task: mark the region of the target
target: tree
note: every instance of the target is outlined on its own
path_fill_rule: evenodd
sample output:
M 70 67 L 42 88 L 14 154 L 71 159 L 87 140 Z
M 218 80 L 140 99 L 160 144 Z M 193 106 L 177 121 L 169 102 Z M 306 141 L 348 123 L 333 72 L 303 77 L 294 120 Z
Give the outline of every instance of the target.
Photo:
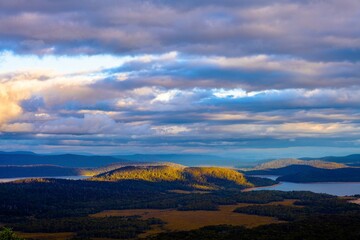
M 13 231 L 9 228 L 3 228 L 0 233 L 0 240 L 24 240 L 21 238 L 17 237 Z

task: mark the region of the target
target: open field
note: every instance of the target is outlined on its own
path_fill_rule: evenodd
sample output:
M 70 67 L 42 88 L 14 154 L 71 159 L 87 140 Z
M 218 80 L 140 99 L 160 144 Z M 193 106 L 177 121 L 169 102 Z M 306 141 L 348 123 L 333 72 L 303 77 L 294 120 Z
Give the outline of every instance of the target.
M 284 222 L 271 217 L 252 215 L 237 213 L 233 212 L 233 210 L 239 207 L 243 207 L 253 205 L 277 205 L 294 206 L 295 200 L 288 199 L 283 201 L 267 203 L 268 204 L 257 204 L 241 203 L 234 205 L 223 205 L 219 207 L 219 211 L 207 211 L 203 210 L 197 211 L 178 211 L 174 209 L 141 209 L 119 210 L 109 210 L 90 215 L 90 217 L 130 216 L 138 215 L 145 219 L 154 218 L 158 218 L 167 223 L 163 226 L 157 225 L 145 233 L 138 235 L 141 238 L 167 231 L 191 230 L 200 228 L 205 226 L 225 224 L 232 225 L 239 225 L 251 228 L 267 224 Z M 75 234 L 70 232 L 52 233 L 30 233 L 16 232 L 21 237 L 27 239 L 62 240 L 71 239 Z M 101 239 L 93 239 L 97 240 Z
M 304 207 L 299 205 L 294 205 L 294 203 L 298 200 L 292 199 L 287 199 L 283 201 L 280 201 L 272 202 L 265 204 L 257 204 L 260 205 L 282 205 L 287 206 L 300 207 Z M 249 205 L 256 205 L 254 204 L 246 204 Z
M 197 194 L 195 193 L 200 194 L 206 194 L 211 192 L 205 191 L 201 191 L 195 190 L 191 191 L 181 190 L 169 190 L 168 192 L 178 193 L 181 194 L 195 194 L 193 193 Z
M 282 222 L 274 218 L 270 217 L 242 214 L 233 212 L 235 208 L 248 206 L 255 204 L 240 203 L 235 205 L 226 205 L 220 206 L 219 211 L 206 211 L 202 210 L 198 211 L 178 211 L 174 209 L 143 209 L 121 210 L 107 210 L 90 216 L 93 217 L 122 216 L 129 216 L 138 215 L 145 219 L 154 218 L 158 218 L 166 222 L 164 230 L 174 231 L 181 230 L 188 230 L 197 229 L 205 226 L 226 224 L 231 225 L 240 225 L 248 227 L 254 227 L 269 224 Z M 265 205 L 285 205 L 289 206 L 293 204 L 295 200 L 286 200 L 279 202 L 273 202 Z
M 360 206 L 360 198 L 354 200 L 348 201 L 352 203 L 359 204 Z
M 255 227 L 261 225 L 280 222 L 274 218 L 236 213 L 232 212 L 235 208 L 244 205 L 230 205 L 228 206 L 221 206 L 219 211 L 179 211 L 172 209 L 159 210 L 155 209 L 146 209 L 124 210 L 111 210 L 92 215 L 92 217 L 117 216 L 125 216 L 140 215 L 143 219 L 158 218 L 168 223 L 164 226 L 164 230 L 168 230 L 172 231 L 179 230 L 190 230 L 199 228 L 210 225 L 218 225 L 222 224 L 237 225 L 243 225 L 249 227 Z
M 27 239 L 34 239 L 53 240 L 63 240 L 72 238 L 75 234 L 71 232 L 52 233 L 32 233 L 16 232 L 19 237 Z

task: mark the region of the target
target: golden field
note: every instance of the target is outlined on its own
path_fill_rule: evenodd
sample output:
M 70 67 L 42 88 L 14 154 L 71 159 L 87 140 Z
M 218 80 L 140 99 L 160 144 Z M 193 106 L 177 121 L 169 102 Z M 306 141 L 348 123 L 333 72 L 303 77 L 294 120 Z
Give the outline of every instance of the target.
M 158 218 L 165 222 L 164 226 L 156 226 L 149 231 L 140 235 L 139 237 L 144 237 L 168 231 L 176 231 L 197 229 L 205 226 L 226 224 L 231 225 L 239 225 L 251 228 L 263 225 L 284 222 L 271 217 L 252 215 L 237 213 L 233 212 L 236 208 L 254 205 L 279 205 L 294 206 L 295 200 L 283 200 L 285 201 L 266 203 L 268 204 L 255 204 L 241 203 L 234 205 L 224 205 L 220 206 L 218 211 L 208 211 L 204 210 L 194 211 L 178 211 L 175 209 L 139 209 L 117 210 L 109 210 L 90 215 L 90 217 L 130 216 L 138 215 L 145 219 L 154 218 Z M 21 237 L 26 239 L 61 240 L 71 239 L 75 234 L 70 232 L 54 233 L 30 233 L 16 232 Z M 107 240 L 105 239 L 93 239 L 96 240 Z
M 226 205 L 220 206 L 219 211 L 207 211 L 203 210 L 193 211 L 178 211 L 175 209 L 142 209 L 120 210 L 110 210 L 104 211 L 91 215 L 91 217 L 127 216 L 140 215 L 143 219 L 158 218 L 166 222 L 163 228 L 164 231 L 169 231 L 190 230 L 200 228 L 205 226 L 226 224 L 233 225 L 241 225 L 247 227 L 254 227 L 274 223 L 282 222 L 275 218 L 263 216 L 251 215 L 232 212 L 237 208 L 255 204 L 240 203 L 235 205 Z M 286 201 L 268 203 L 267 205 L 293 205 L 295 200 L 284 200 Z

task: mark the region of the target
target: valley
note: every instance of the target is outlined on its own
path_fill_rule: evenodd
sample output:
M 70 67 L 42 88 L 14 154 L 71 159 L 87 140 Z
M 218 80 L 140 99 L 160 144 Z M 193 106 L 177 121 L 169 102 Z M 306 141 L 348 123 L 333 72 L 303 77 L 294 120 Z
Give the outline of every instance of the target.
M 339 172 L 341 177 L 345 172 L 349 180 L 349 171 L 357 171 L 356 167 L 333 163 L 325 163 L 311 160 L 310 164 L 289 164 L 301 161 L 277 160 L 275 164 L 271 162 L 249 169 L 240 169 L 217 167 L 190 167 L 174 163 L 160 162 L 119 162 L 92 168 L 71 168 L 79 170 L 77 176 L 56 178 L 25 178 L 9 182 L 0 183 L 0 222 L 13 229 L 21 237 L 28 239 L 51 239 L 64 240 L 87 239 L 185 239 L 198 234 L 204 236 L 213 235 L 218 239 L 222 239 L 218 233 L 223 232 L 229 240 L 238 235 L 251 236 L 269 237 L 264 228 L 280 238 L 280 229 L 293 229 L 292 235 L 296 235 L 301 228 L 311 229 L 311 224 L 320 221 L 324 229 L 332 225 L 334 220 L 347 222 L 350 217 L 355 220 L 346 227 L 353 227 L 360 215 L 360 207 L 357 203 L 358 188 L 345 194 L 339 194 L 326 190 L 326 183 L 291 183 L 282 181 L 283 177 L 322 172 Z M 325 194 L 320 191 L 297 188 L 281 188 L 287 184 L 323 184 L 319 189 L 332 194 Z M 343 191 L 353 183 L 345 182 L 337 188 Z M 276 180 L 268 179 L 266 174 L 279 174 Z M 19 171 L 16 167 L 3 166 L 10 171 Z M 341 198 L 333 195 L 354 195 L 354 197 Z M 328 233 L 312 229 L 319 234 L 324 236 Z M 335 231 L 337 227 L 332 227 L 328 232 Z M 47 168 L 43 168 L 43 174 L 47 173 Z M 279 168 L 265 168 L 275 165 Z

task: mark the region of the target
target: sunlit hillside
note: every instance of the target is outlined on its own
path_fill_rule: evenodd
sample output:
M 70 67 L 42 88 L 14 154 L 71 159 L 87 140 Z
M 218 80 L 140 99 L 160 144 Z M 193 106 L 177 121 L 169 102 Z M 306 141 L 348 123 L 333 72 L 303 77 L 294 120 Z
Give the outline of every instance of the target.
M 247 181 L 244 175 L 232 169 L 215 167 L 186 167 L 173 165 L 175 166 L 149 166 L 145 167 L 137 166 L 125 167 L 110 171 L 93 177 L 91 180 L 104 181 L 140 180 L 142 181 L 157 182 L 179 183 L 199 189 L 218 189 L 228 185 L 246 187 L 252 186 L 252 184 Z
M 256 166 L 253 170 L 272 169 L 276 168 L 280 168 L 292 165 L 303 165 L 310 166 L 318 168 L 331 169 L 343 168 L 347 167 L 345 164 L 333 162 L 329 162 L 318 160 L 303 160 L 290 158 L 288 159 L 281 159 L 268 162 Z
M 153 166 L 166 166 L 183 168 L 185 167 L 179 164 L 168 162 L 153 162 L 155 163 L 147 162 L 133 162 L 135 163 L 125 162 L 123 163 L 119 162 L 121 163 L 116 163 L 102 167 L 96 168 L 87 168 L 79 169 L 80 174 L 84 176 L 93 176 L 108 172 L 122 168 L 127 167 L 144 167 L 142 168 Z

